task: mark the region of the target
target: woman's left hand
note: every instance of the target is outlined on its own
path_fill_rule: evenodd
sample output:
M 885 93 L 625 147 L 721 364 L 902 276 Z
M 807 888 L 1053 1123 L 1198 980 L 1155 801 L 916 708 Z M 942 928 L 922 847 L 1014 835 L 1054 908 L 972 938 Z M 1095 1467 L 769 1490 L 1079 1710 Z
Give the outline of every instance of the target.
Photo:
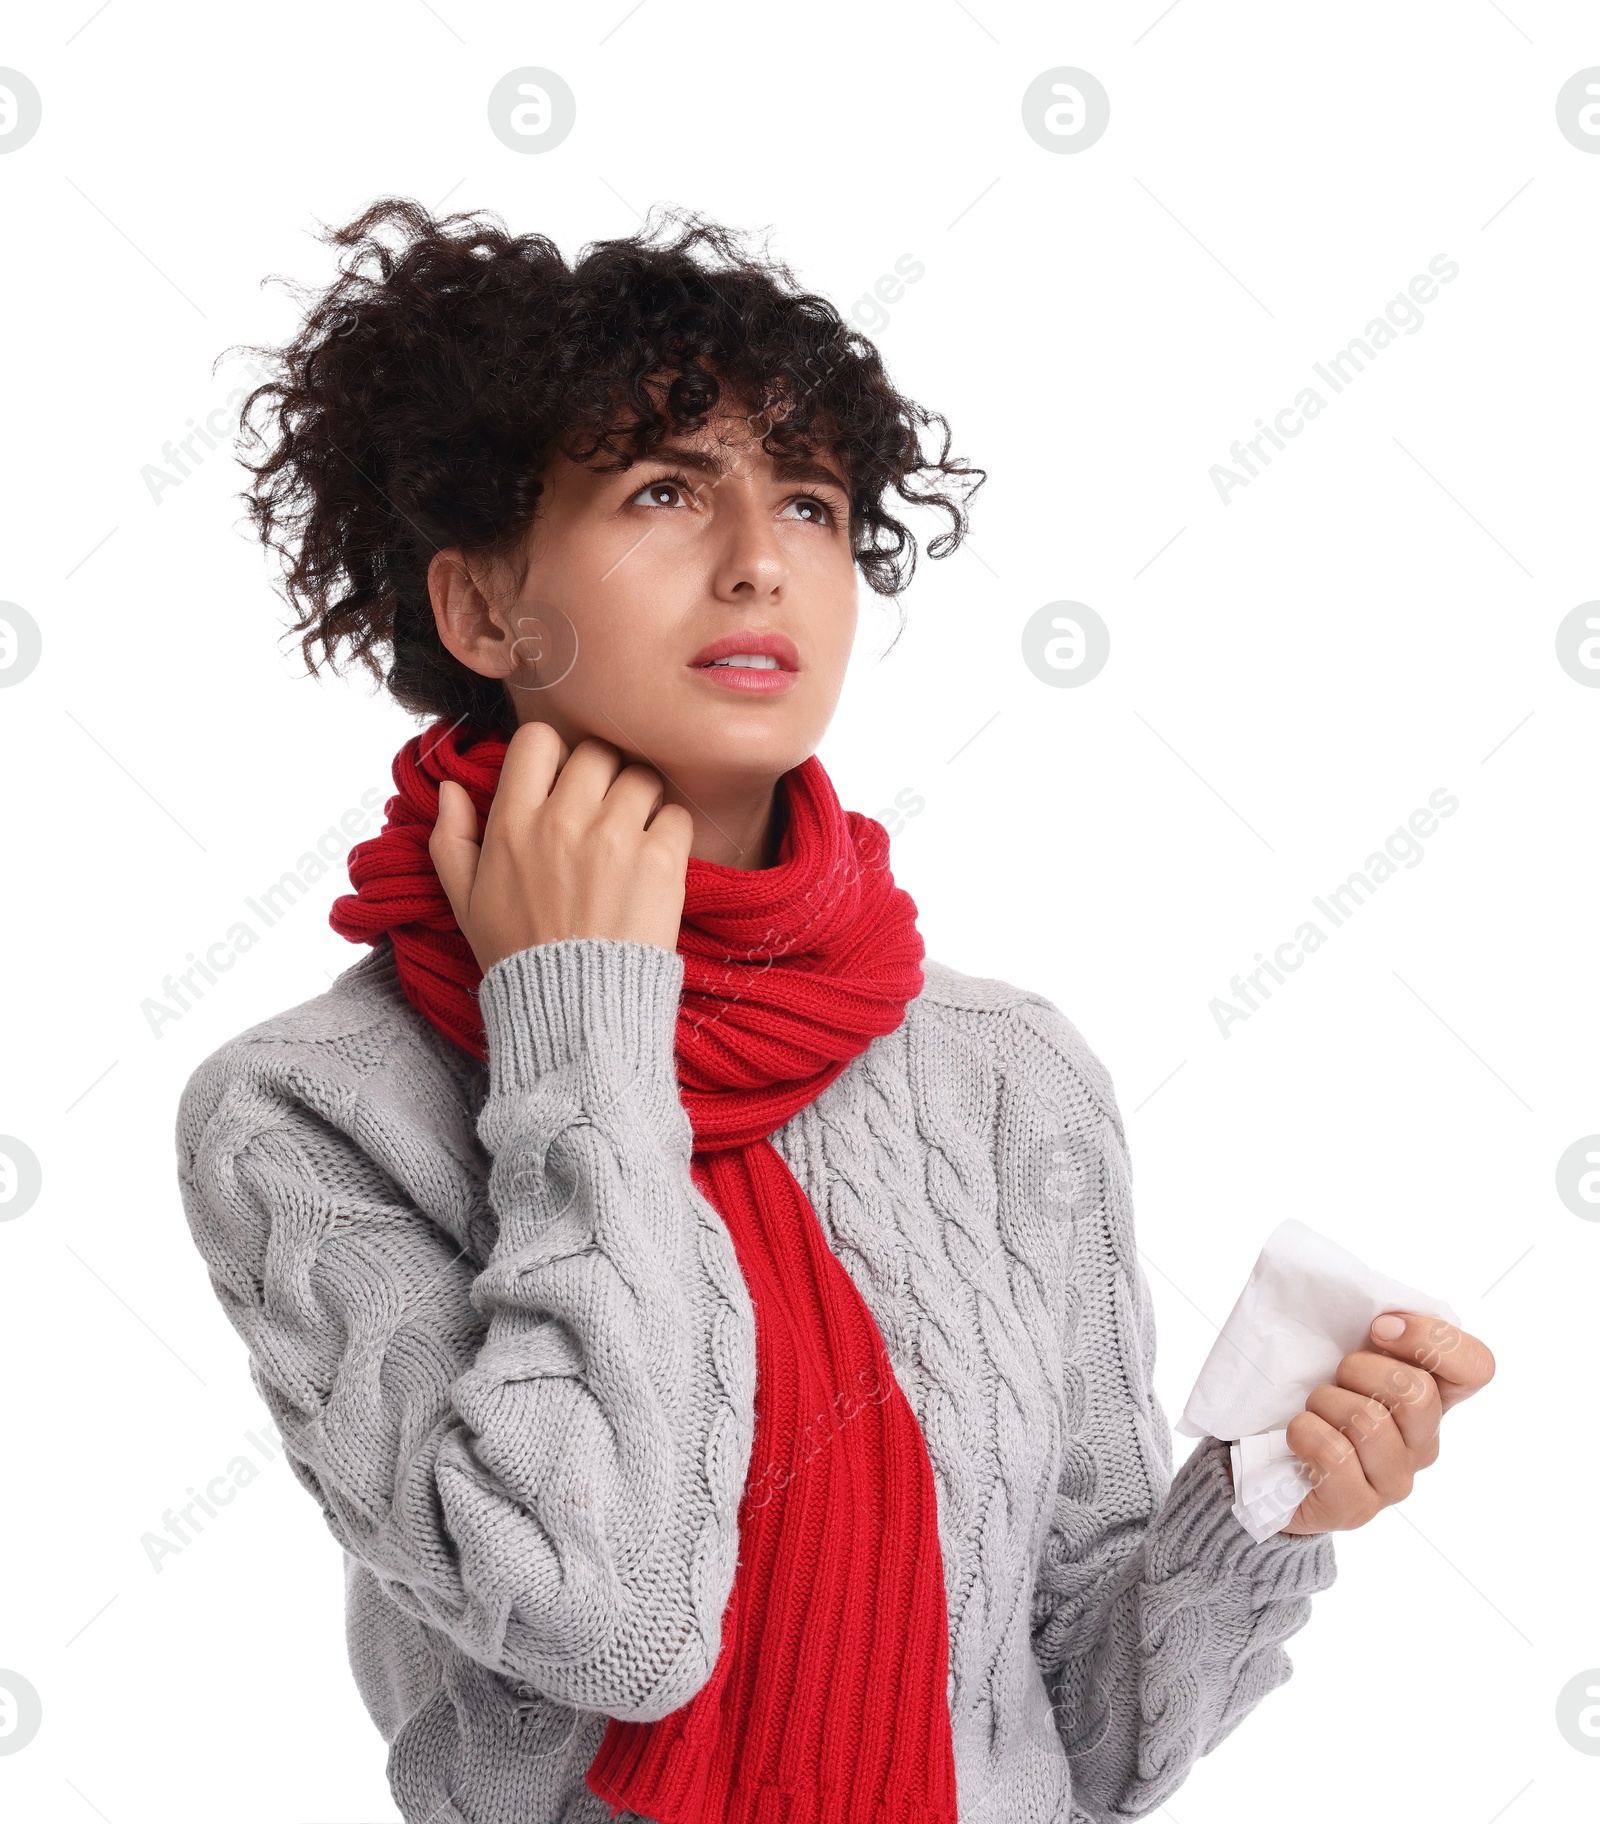
M 1482 1341 L 1440 1318 L 1402 1311 L 1379 1316 L 1370 1327 L 1370 1347 L 1345 1355 L 1333 1381 L 1316 1387 L 1287 1427 L 1287 1444 L 1302 1460 L 1314 1487 L 1282 1531 L 1303 1534 L 1355 1529 L 1410 1494 L 1416 1472 L 1437 1460 L 1441 1414 L 1486 1386 L 1496 1370 L 1493 1355 Z M 1397 1326 L 1394 1335 L 1383 1334 L 1383 1327 Z

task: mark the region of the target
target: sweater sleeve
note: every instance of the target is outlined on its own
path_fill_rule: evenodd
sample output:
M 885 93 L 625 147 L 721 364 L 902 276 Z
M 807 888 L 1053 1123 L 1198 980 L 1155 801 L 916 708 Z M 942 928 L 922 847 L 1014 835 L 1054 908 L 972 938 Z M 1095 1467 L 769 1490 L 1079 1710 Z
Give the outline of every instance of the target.
M 1153 1385 L 1156 1340 L 1152 1301 L 1134 1238 L 1129 1157 L 1108 1076 L 1054 1009 L 1043 1025 L 1071 1079 L 1067 1094 L 1053 1098 L 1066 1130 L 1043 1141 L 1045 1202 L 1065 1219 L 1070 1263 L 1064 1378 L 1067 1436 L 1053 1519 L 1035 1579 L 1034 1645 L 1073 1774 L 1075 1802 L 1098 1824 L 1146 1818 L 1175 1793 L 1197 1759 L 1217 1746 L 1293 1668 L 1283 1644 L 1309 1617 L 1311 1595 L 1335 1581 L 1332 1535 L 1276 1535 L 1258 1544 L 1232 1514 L 1233 1486 L 1226 1443 L 1203 1438 L 1173 1477 L 1171 1432 Z
M 691 1128 L 677 1092 L 672 1046 L 683 962 L 653 945 L 586 939 L 536 946 L 497 963 L 479 991 L 489 1044 L 488 1088 L 477 1129 L 488 1154 L 492 1244 L 478 1272 L 458 1238 L 399 1187 L 464 1179 L 457 1161 L 392 1157 L 396 1144 L 419 1151 L 444 1125 L 413 1037 L 366 1039 L 357 1085 L 339 1094 L 316 1082 L 310 1047 L 237 1042 L 195 1073 L 179 1116 L 180 1176 L 191 1229 L 300 1479 L 318 1499 L 333 1535 L 402 1608 L 524 1691 L 629 1720 L 654 1721 L 687 1703 L 713 1670 L 737 1558 L 737 1507 L 753 1435 L 754 1317 L 728 1234 L 690 1179 Z M 373 1114 L 380 1079 L 410 1118 Z M 382 1053 L 392 1041 L 406 1056 L 386 1073 Z

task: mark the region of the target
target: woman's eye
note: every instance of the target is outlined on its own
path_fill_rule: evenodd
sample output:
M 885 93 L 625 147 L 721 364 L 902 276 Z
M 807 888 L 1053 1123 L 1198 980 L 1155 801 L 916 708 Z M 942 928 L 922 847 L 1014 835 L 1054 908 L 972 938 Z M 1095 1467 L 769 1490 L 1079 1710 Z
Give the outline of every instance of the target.
M 833 520 L 833 512 L 827 503 L 816 497 L 799 497 L 789 503 L 785 510 L 796 509 L 796 517 L 802 517 L 807 523 L 822 524 L 830 524 Z
M 682 496 L 684 491 L 680 484 L 668 479 L 660 479 L 647 484 L 630 500 L 629 504 L 641 504 L 657 507 L 669 507 L 673 505 L 676 497 Z
M 627 504 L 656 508 L 668 508 L 693 504 L 693 491 L 680 481 L 670 478 L 660 478 L 642 486 Z M 835 509 L 819 497 L 797 497 L 786 504 L 781 516 L 799 518 L 804 524 L 831 525 L 837 522 Z

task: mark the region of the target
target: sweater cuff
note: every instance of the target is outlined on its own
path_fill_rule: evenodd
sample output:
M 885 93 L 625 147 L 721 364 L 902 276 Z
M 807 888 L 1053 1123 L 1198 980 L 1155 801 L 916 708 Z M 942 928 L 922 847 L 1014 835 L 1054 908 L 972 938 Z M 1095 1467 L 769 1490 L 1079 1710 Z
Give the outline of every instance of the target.
M 1333 1584 L 1336 1572 L 1332 1534 L 1274 1534 L 1258 1543 L 1231 1512 L 1235 1497 L 1227 1441 L 1203 1437 L 1180 1467 L 1159 1516 L 1151 1567 L 1157 1576 L 1167 1576 L 1187 1566 L 1203 1565 L 1215 1572 L 1244 1579 L 1266 1601 L 1315 1593 Z
M 629 940 L 577 938 L 536 945 L 499 960 L 483 977 L 478 998 L 487 1037 L 491 1094 L 529 1087 L 562 1066 L 600 1051 L 648 1075 L 663 1072 L 675 1082 L 674 1041 L 683 976 L 683 960 L 677 952 Z

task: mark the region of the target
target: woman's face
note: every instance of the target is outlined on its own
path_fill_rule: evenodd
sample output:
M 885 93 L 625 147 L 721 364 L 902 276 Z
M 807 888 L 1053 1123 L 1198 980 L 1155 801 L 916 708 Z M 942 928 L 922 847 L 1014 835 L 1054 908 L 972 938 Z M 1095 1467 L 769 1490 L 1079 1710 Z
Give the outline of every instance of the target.
M 680 435 L 626 471 L 600 474 L 560 456 L 546 472 L 521 589 L 483 577 L 481 566 L 450 552 L 436 557 L 429 579 L 442 638 L 472 669 L 507 680 L 520 721 L 549 721 L 571 745 L 593 735 L 654 766 L 679 786 L 770 782 L 814 752 L 837 704 L 854 636 L 857 606 L 844 471 L 825 447 L 811 460 L 775 461 L 746 415 L 729 410 L 696 433 Z

